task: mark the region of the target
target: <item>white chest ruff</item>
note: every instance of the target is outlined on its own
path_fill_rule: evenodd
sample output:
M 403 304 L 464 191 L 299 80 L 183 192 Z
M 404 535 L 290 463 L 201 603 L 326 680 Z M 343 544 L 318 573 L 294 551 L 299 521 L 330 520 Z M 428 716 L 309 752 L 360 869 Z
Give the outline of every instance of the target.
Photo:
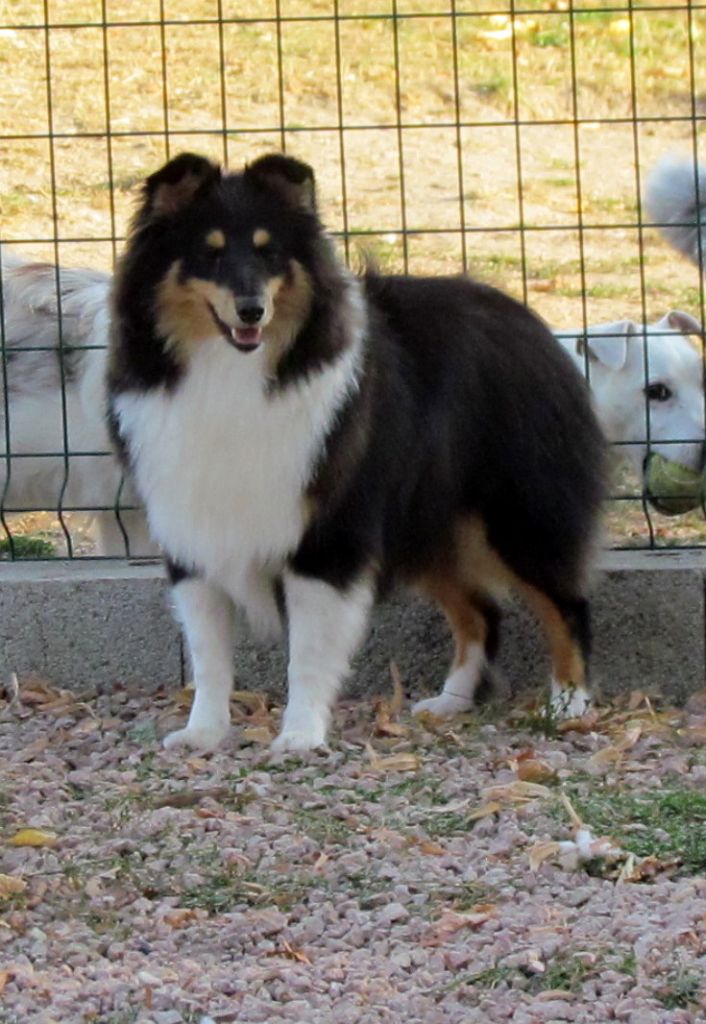
M 357 350 L 349 350 L 332 365 L 283 391 L 268 396 L 263 385 L 263 351 L 242 356 L 216 340 L 196 353 L 187 373 L 172 394 L 162 387 L 147 393 L 125 393 L 114 403 L 122 433 L 130 450 L 137 486 L 147 509 L 152 532 L 170 557 L 186 566 L 197 566 L 208 578 L 223 585 L 235 600 L 247 603 L 247 594 L 256 578 L 275 571 L 297 547 L 305 526 L 304 492 L 338 409 L 356 383 Z

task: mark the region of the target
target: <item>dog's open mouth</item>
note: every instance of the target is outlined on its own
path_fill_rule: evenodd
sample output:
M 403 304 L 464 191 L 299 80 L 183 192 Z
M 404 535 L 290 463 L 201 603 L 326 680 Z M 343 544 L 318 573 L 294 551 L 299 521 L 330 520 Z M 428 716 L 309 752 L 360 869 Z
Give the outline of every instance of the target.
M 231 327 L 221 319 L 212 305 L 208 303 L 213 319 L 227 342 L 239 351 L 247 353 L 255 351 L 259 347 L 262 334 L 262 327 Z

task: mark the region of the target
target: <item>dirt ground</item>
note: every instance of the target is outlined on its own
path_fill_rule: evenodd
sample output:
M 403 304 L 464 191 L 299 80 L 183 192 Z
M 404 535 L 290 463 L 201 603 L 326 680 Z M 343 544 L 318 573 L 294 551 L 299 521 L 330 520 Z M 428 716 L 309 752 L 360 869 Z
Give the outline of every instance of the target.
M 302 759 L 270 760 L 266 749 L 280 714 L 261 694 L 237 693 L 232 705 L 238 726 L 222 751 L 206 757 L 163 751 L 158 738 L 187 712 L 188 692 L 146 697 L 124 692 L 81 700 L 40 680 L 26 680 L 6 694 L 0 719 L 2 872 L 0 876 L 0 1021 L 4 1024 L 178 1024 L 182 1022 L 244 1022 L 464 1024 L 625 1021 L 629 1024 L 695 1024 L 706 1020 L 706 694 L 697 694 L 682 712 L 659 707 L 639 693 L 598 711 L 577 730 L 560 731 L 527 703 L 504 720 L 492 709 L 448 725 L 411 722 L 401 693 L 339 708 L 331 751 Z

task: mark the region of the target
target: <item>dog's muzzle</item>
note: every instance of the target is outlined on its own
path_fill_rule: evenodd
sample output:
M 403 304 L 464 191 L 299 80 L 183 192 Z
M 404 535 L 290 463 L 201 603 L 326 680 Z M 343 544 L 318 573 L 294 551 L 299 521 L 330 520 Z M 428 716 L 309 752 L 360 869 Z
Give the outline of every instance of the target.
M 244 300 L 236 305 L 236 313 L 241 323 L 231 327 L 220 317 L 211 303 L 208 304 L 214 320 L 226 341 L 240 352 L 246 353 L 255 351 L 260 345 L 262 334 L 262 327 L 258 325 L 265 313 L 264 307 L 255 300 Z

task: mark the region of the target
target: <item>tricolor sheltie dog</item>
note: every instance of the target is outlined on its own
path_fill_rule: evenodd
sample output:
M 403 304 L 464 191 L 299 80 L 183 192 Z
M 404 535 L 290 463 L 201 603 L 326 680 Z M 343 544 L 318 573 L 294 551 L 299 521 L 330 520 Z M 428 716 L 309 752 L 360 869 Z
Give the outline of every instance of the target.
M 604 446 L 584 382 L 542 322 L 511 298 L 463 277 L 353 276 L 343 265 L 317 215 L 312 169 L 281 154 L 265 156 L 238 173 L 226 173 L 204 158 L 184 153 L 148 178 L 114 286 L 108 381 L 110 421 L 115 442 L 145 504 L 152 532 L 162 547 L 193 662 L 195 698 L 186 728 L 168 735 L 164 743 L 213 750 L 229 732 L 234 605 L 241 605 L 258 633 L 270 634 L 286 619 L 289 639 L 288 700 L 275 750 L 306 750 L 324 745 L 334 700 L 364 634 L 373 599 L 395 581 L 405 583 L 439 602 L 451 627 L 457 651 L 442 694 L 419 705 L 443 716 L 468 706 L 498 643 L 498 595 L 510 586 L 525 597 L 545 628 L 551 654 L 553 699 L 571 715 L 586 707 L 589 630 L 586 578 L 603 490 Z

